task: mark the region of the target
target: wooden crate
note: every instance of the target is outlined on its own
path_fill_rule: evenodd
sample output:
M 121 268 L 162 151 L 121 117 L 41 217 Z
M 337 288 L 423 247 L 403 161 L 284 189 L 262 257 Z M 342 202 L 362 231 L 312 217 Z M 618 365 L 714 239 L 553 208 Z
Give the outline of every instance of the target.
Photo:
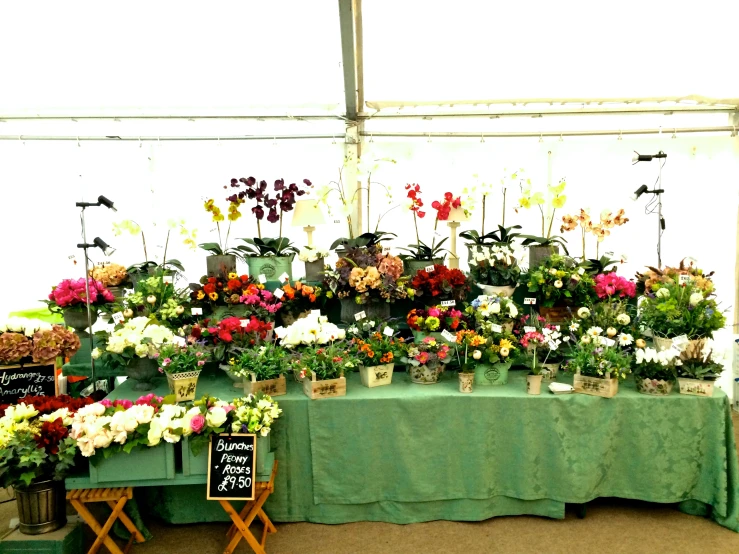
M 314 372 L 311 379 L 303 379 L 303 390 L 305 395 L 312 399 L 317 399 L 344 396 L 346 395 L 346 379 L 342 376 L 336 379 L 321 380 L 317 380 Z
M 394 363 L 389 363 L 387 364 L 372 366 L 360 366 L 359 368 L 362 385 L 369 388 L 391 384 L 394 368 Z
M 252 372 L 250 380 L 244 378 L 244 390 L 254 394 L 260 391 L 271 396 L 278 396 L 286 394 L 286 380 L 284 374 L 275 379 L 265 380 L 256 380 L 256 377 Z
M 122 452 L 114 454 L 109 458 L 100 460 L 96 467 L 90 464 L 90 482 L 94 484 L 135 480 L 140 480 L 145 487 L 145 480 L 174 479 L 175 473 L 175 457 L 173 444 L 163 441 L 159 445 L 152 447 L 138 446 L 129 454 Z
M 680 394 L 699 396 L 708 397 L 712 397 L 713 394 L 714 382 L 687 378 L 678 378 L 679 388 Z
M 618 391 L 618 379 L 614 378 L 609 379 L 584 376 L 578 373 L 574 375 L 573 385 L 575 392 L 596 396 L 607 398 L 611 398 L 615 396 Z

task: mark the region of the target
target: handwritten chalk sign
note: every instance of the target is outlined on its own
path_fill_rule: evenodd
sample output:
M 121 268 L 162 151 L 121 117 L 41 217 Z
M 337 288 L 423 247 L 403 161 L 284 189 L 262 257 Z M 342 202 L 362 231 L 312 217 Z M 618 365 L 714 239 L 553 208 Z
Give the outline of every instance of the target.
M 54 374 L 55 367 L 54 363 L 46 364 L 32 364 L 0 366 L 0 404 L 15 404 L 19 399 L 28 395 L 41 396 L 54 396 L 56 392 L 56 384 Z
M 256 434 L 222 434 L 212 436 L 209 446 L 207 484 L 207 500 L 254 500 L 255 484 Z

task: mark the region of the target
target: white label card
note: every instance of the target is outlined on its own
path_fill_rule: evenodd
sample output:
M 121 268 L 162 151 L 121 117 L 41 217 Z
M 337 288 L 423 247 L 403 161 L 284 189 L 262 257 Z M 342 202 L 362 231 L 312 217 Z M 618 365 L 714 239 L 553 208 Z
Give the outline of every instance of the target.
M 282 281 L 288 281 L 289 279 L 289 275 L 285 272 L 282 273 L 284 274 L 281 274 L 279 279 Z
M 432 265 L 430 265 L 425 267 L 425 271 L 428 273 L 430 273 L 434 271 L 434 266 Z
M 174 336 L 172 340 L 174 344 L 178 345 L 183 347 L 186 346 L 186 339 L 183 337 L 178 336 Z
M 578 274 L 582 276 L 585 273 L 585 269 L 581 267 L 580 269 L 579 267 Z
M 387 326 L 386 326 L 383 331 L 383 334 L 389 337 L 392 337 L 394 333 L 393 329 Z
M 320 309 L 314 309 L 316 310 L 311 310 L 311 315 L 316 317 L 320 317 L 321 314 Z
M 690 281 L 690 277 L 691 276 L 682 274 L 680 275 L 679 276 L 679 283 L 682 284 L 686 284 Z
M 191 310 L 191 314 L 194 315 L 202 315 L 203 311 L 202 312 L 202 308 L 192 308 Z
M 366 318 L 366 314 L 365 311 L 360 311 L 354 315 L 356 321 L 359 321 Z
M 279 299 L 281 299 L 284 295 L 285 294 L 283 290 L 280 288 L 276 288 L 273 294 Z
M 547 341 L 547 344 L 550 350 L 557 350 L 558 346 L 557 343 L 550 339 L 550 340 Z
M 123 321 L 125 319 L 123 313 L 119 311 L 120 312 L 115 312 L 112 316 L 112 318 L 115 323 L 119 323 Z
M 258 277 L 258 279 L 259 283 L 263 284 L 267 282 L 267 279 L 265 275 L 264 274 L 260 274 Z
M 681 335 L 672 339 L 672 345 L 681 350 L 689 343 L 689 341 L 686 335 Z
M 535 305 L 536 303 L 536 298 L 532 298 L 528 297 L 530 298 L 524 298 L 524 304 L 527 305 Z
M 242 319 L 240 323 L 241 327 L 247 327 L 249 323 L 249 320 L 243 319 Z
M 442 301 L 440 305 L 443 307 L 449 307 L 457 305 L 455 300 L 448 300 L 446 301 Z
M 536 330 L 536 328 L 532 326 L 524 326 L 524 332 L 527 333 L 535 332 Z
M 443 330 L 441 334 L 444 339 L 450 342 L 455 342 L 456 340 L 456 336 L 451 333 L 447 330 Z
M 503 332 L 502 331 L 503 329 L 501 325 L 497 324 L 492 324 L 491 327 L 492 332 L 497 333 Z
M 334 222 L 334 224 L 340 224 L 341 222 L 341 220 L 339 219 L 335 219 Z
M 173 282 L 173 277 L 170 275 L 164 275 L 162 278 L 163 283 L 166 284 L 172 284 Z

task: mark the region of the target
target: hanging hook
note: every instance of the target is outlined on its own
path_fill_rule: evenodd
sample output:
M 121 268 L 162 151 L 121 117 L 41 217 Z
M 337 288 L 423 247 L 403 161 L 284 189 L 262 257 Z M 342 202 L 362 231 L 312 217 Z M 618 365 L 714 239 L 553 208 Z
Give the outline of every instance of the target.
M 373 143 L 374 142 L 373 138 L 373 134 L 371 132 L 370 137 L 369 143 Z
M 139 144 L 139 148 L 141 148 L 142 147 L 142 143 L 140 135 L 138 138 Z
M 676 133 L 676 128 L 674 128 L 673 133 L 671 138 L 674 139 L 676 139 L 677 138 Z
M 485 143 L 484 136 L 481 132 L 481 138 L 480 142 L 483 143 Z
M 619 134 L 617 140 L 622 140 L 622 130 L 619 130 Z
M 77 145 L 79 147 L 81 147 L 80 140 L 79 141 L 79 136 L 76 137 Z
M 543 143 L 544 142 L 543 139 L 543 133 L 540 133 L 539 143 Z
M 432 141 L 430 135 L 430 133 L 427 133 L 427 143 L 431 143 Z
M 332 136 L 332 144 L 336 145 L 334 144 L 336 144 L 335 136 Z
M 563 142 L 563 136 L 561 132 L 559 141 L 562 142 Z
M 732 132 L 731 137 L 736 137 L 736 126 L 732 125 Z

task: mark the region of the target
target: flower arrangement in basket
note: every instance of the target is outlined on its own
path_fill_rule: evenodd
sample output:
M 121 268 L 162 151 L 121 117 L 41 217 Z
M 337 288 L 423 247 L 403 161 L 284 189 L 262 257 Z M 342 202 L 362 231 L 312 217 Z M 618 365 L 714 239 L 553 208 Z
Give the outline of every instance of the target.
M 268 343 L 260 346 L 241 348 L 235 349 L 234 355 L 228 360 L 228 371 L 232 374 L 243 379 L 245 390 L 251 387 L 252 393 L 258 390 L 275 395 L 286 394 L 286 385 L 284 377 L 284 373 L 289 370 L 292 353 L 275 343 Z M 247 386 L 249 378 L 252 382 Z
M 73 356 L 80 349 L 80 339 L 76 334 L 59 325 L 53 325 L 37 320 L 22 318 L 10 318 L 3 323 L 0 323 L 0 365 L 35 363 L 50 363 L 59 357 L 66 358 Z
M 590 304 L 594 296 L 594 282 L 592 277 L 587 273 L 585 268 L 569 257 L 553 254 L 540 265 L 526 273 L 521 275 L 521 282 L 526 285 L 528 292 L 536 296 L 539 307 L 549 308 L 563 306 L 578 306 Z
M 20 399 L 16 405 L 0 405 L 0 483 L 0 487 L 21 487 L 48 480 L 62 480 L 74 464 L 74 460 L 77 449 L 75 440 L 69 436 L 72 416 L 77 410 L 92 402 L 91 398 L 73 399 L 66 395 L 54 397 L 27 397 Z
M 671 348 L 660 352 L 654 349 L 646 347 L 636 349 L 634 355 L 632 369 L 637 390 L 642 393 L 654 395 L 665 395 L 670 393 L 676 378 L 676 370 L 682 363 L 679 350 Z
M 474 254 L 473 259 L 470 263 L 470 276 L 473 282 L 485 290 L 487 286 L 498 287 L 516 287 L 521 271 L 514 253 L 511 247 L 506 245 L 494 245 L 481 250 Z
M 190 284 L 191 291 L 190 295 L 193 306 L 200 307 L 212 314 L 218 311 L 218 307 L 225 306 L 240 310 L 238 315 L 247 316 L 255 316 L 263 320 L 274 320 L 275 315 L 282 306 L 282 302 L 271 292 L 265 289 L 263 284 L 254 282 L 251 278 L 245 275 L 239 276 L 234 273 L 229 273 L 226 279 L 205 276 L 201 278 L 200 285 Z
M 159 371 L 166 374 L 170 392 L 175 395 L 176 402 L 194 399 L 199 375 L 211 355 L 201 344 L 184 344 L 180 345 L 166 344 L 160 350 L 157 359 L 159 363 Z
M 452 355 L 450 346 L 443 342 L 437 340 L 433 337 L 426 337 L 420 341 L 403 345 L 401 362 L 408 365 L 408 369 L 411 377 L 412 382 L 420 384 L 432 384 L 438 382 L 444 366 L 452 361 Z
M 712 396 L 714 383 L 724 369 L 723 357 L 716 352 L 714 341 L 710 339 L 703 342 L 699 353 L 686 356 L 681 351 L 681 364 L 676 364 L 676 370 L 681 394 L 687 394 L 699 396 Z M 680 350 L 674 344 L 669 350 Z M 682 345 L 684 349 L 687 345 Z
M 463 301 L 471 289 L 470 282 L 463 272 L 458 269 L 450 269 L 445 266 L 436 264 L 431 272 L 424 269 L 417 271 L 411 282 L 415 298 L 424 301 L 429 305 L 438 303 L 445 300 Z
M 52 313 L 61 313 L 64 311 L 76 311 L 81 312 L 86 309 L 86 300 L 87 296 L 85 280 L 83 277 L 79 279 L 64 279 L 57 285 L 53 287 L 51 292 L 45 302 Z M 100 281 L 88 278 L 86 283 L 89 290 L 90 305 L 96 308 L 116 301 L 113 295 Z
M 188 302 L 186 290 L 176 290 L 172 282 L 166 280 L 164 275 L 160 274 L 139 280 L 136 284 L 134 292 L 123 299 L 123 316 L 128 319 L 135 317 L 150 317 L 155 318 L 161 323 L 172 328 L 176 328 L 182 325 L 190 316 L 190 312 L 186 308 Z

